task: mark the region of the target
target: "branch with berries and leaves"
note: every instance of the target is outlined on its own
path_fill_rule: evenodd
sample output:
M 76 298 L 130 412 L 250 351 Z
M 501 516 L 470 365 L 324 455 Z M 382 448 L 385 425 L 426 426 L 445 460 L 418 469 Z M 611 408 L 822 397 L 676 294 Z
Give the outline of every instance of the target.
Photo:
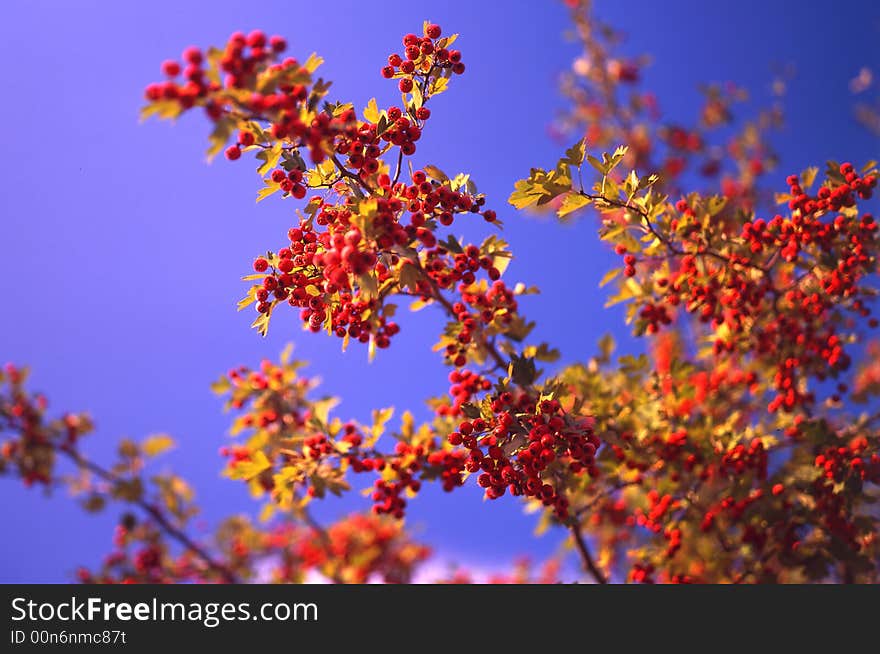
M 148 86 L 143 116 L 170 119 L 201 109 L 212 125 L 208 155 L 257 162 L 259 202 L 271 196 L 296 202 L 296 218 L 278 244 L 248 259 L 247 290 L 237 307 L 255 312 L 253 327 L 264 336 L 276 311 L 295 310 L 305 330 L 364 345 L 371 361 L 406 325 L 398 307 L 436 307 L 445 321 L 434 347 L 448 367 L 449 393 L 428 400 L 430 415 L 420 424 L 409 410 L 376 409 L 366 421 L 334 416 L 335 397 L 321 396 L 289 349 L 277 360 L 232 369 L 212 385 L 233 415 L 224 473 L 264 502 L 259 523 L 237 516 L 224 522 L 206 545 L 187 531 L 195 511 L 189 486 L 175 476 L 143 477 L 144 461 L 172 444 L 166 436 L 121 444 L 119 462 L 107 468 L 90 461 L 77 446 L 90 423 L 83 415 L 44 422 L 45 406 L 24 392 L 21 371 L 11 368 L 0 404 L 4 442 L 0 467 L 31 484 L 57 485 L 56 458 L 63 453 L 81 474 L 72 484 L 91 509 L 117 499 L 131 506 L 116 532 L 113 552 L 97 572 L 82 571 L 83 581 L 306 581 L 313 573 L 335 582 L 410 581 L 429 550 L 409 539 L 403 526 L 409 502 L 430 482 L 452 492 L 473 478 L 488 500 L 516 496 L 538 517 L 538 531 L 558 527 L 590 581 L 751 583 L 820 581 L 875 582 L 880 578 L 880 472 L 877 365 L 853 366 L 866 333 L 878 326 L 869 306 L 877 292 L 878 226 L 868 206 L 876 186 L 877 166 L 830 162 L 823 176 L 816 167 L 789 177 L 778 195 L 761 183 L 776 162 L 765 136 L 781 115 L 774 107 L 725 138 L 717 128 L 733 124 L 739 89 L 709 87 L 696 127 L 664 122 L 655 96 L 639 90 L 642 60 L 622 57 L 615 32 L 597 21 L 587 0 L 568 0 L 582 52 L 561 84 L 570 105 L 559 126 L 578 138 L 551 169 L 535 168 L 515 185 L 508 202 L 517 210 L 553 210 L 561 220 L 598 217 L 598 238 L 623 259 L 599 283 L 616 285 L 607 305 L 626 304 L 626 321 L 645 344 L 643 354 L 615 356 L 615 342 L 606 336 L 591 359 L 544 372 L 560 355 L 550 344 L 529 340 L 534 326 L 520 311 L 520 298 L 538 289 L 503 279 L 513 254 L 497 232 L 503 225 L 468 173 L 447 174 L 434 165 L 412 163 L 423 132 L 441 125 L 436 99 L 466 70 L 456 38 L 429 21 L 402 40 L 403 52 L 390 54 L 380 76 L 396 82 L 402 100 L 382 109 L 374 98 L 362 109 L 329 99 L 330 83 L 317 76 L 322 59 L 286 57 L 287 41 L 258 32 L 233 34 L 222 48 L 190 48 L 161 66 L 166 79 Z M 350 492 L 364 486 L 372 510 L 323 526 L 311 514 L 312 502 Z M 476 220 L 491 233 L 470 244 L 451 231 Z M 556 580 L 552 564 L 537 580 Z M 510 579 L 532 580 L 525 567 Z M 700 190 L 687 191 L 695 171 Z

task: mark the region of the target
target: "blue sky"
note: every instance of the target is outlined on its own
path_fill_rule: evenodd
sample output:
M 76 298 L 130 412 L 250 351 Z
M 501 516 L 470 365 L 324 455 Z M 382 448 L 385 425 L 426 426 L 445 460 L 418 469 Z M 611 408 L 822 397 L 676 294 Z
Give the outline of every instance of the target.
M 446 372 L 430 349 L 443 319 L 430 309 L 401 319 L 403 331 L 371 366 L 362 347 L 341 354 L 338 340 L 303 333 L 292 311 L 277 315 L 266 340 L 248 329 L 251 313 L 236 314 L 235 303 L 246 287 L 240 280 L 254 254 L 282 244 L 295 204 L 277 199 L 253 204 L 259 181 L 249 162 L 204 164 L 208 127 L 200 115 L 187 117 L 177 125 L 137 120 L 144 85 L 159 78 L 159 63 L 190 45 L 220 43 L 233 31 L 258 28 L 285 36 L 297 57 L 317 51 L 327 59 L 321 73 L 335 82 L 330 97 L 364 106 L 373 95 L 384 105 L 400 96 L 378 73 L 388 53 L 400 50 L 400 37 L 430 19 L 460 36 L 467 71 L 437 103 L 415 160 L 452 172 L 468 170 L 504 222 L 516 257 L 505 278 L 539 285 L 545 293 L 528 301 L 524 309 L 539 325 L 535 335 L 557 344 L 567 362 L 587 357 L 603 332 L 626 338 L 619 311 L 601 311 L 605 296 L 596 283 L 615 259 L 598 244 L 589 221 L 569 229 L 511 211 L 504 203 L 516 179 L 559 156 L 545 129 L 560 104 L 554 81 L 577 52 L 563 40 L 566 10 L 551 0 L 362 3 L 354 2 L 113 2 L 4 2 L 0 11 L 0 57 L 5 61 L 0 121 L 5 127 L 0 175 L 0 299 L 0 359 L 33 366 L 32 387 L 48 394 L 54 410 L 87 410 L 99 426 L 84 446 L 96 460 L 110 461 L 117 439 L 168 431 L 180 441 L 177 449 L 159 460 L 189 478 L 203 503 L 205 528 L 229 513 L 256 510 L 242 485 L 219 477 L 228 421 L 207 385 L 230 366 L 276 356 L 290 340 L 329 393 L 343 397 L 339 415 L 367 419 L 372 408 L 392 405 L 419 410 L 424 398 L 445 391 Z M 757 102 L 768 98 L 772 63 L 793 63 L 798 68 L 786 101 L 788 124 L 775 140 L 783 160 L 776 179 L 832 157 L 863 162 L 878 154 L 878 141 L 854 124 L 847 83 L 865 64 L 877 67 L 878 10 L 867 0 L 826 7 L 780 2 L 600 2 L 597 10 L 605 20 L 628 31 L 630 53 L 650 52 L 655 60 L 645 77 L 668 116 L 690 123 L 698 108 L 697 81 L 734 81 L 749 88 Z M 63 493 L 48 499 L 10 479 L 0 479 L 3 534 L 0 582 L 67 581 L 78 564 L 94 565 L 109 548 L 116 507 L 99 516 L 84 515 Z M 411 506 L 409 524 L 447 559 L 501 567 L 521 553 L 540 560 L 558 545 L 555 537 L 531 538 L 534 521 L 512 500 L 484 503 L 473 486 L 449 496 L 429 487 Z M 329 504 L 319 512 L 324 519 L 364 504 L 358 494 L 351 502 Z

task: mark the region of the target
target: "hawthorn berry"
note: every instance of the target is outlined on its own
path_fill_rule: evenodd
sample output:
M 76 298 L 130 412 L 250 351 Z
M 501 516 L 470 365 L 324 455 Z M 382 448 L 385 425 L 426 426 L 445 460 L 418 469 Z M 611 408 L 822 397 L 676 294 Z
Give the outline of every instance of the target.
M 226 158 L 231 161 L 239 159 L 241 155 L 241 150 L 238 145 L 233 145 L 228 147 L 227 147 L 224 153 Z

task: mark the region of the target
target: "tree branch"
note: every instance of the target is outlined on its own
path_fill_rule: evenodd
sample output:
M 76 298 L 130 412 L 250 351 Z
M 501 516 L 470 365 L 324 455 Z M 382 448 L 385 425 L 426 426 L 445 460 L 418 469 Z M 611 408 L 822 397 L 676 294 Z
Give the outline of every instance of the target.
M 228 583 L 242 583 L 236 574 L 225 565 L 216 560 L 203 548 L 190 538 L 187 534 L 170 522 L 166 516 L 155 506 L 142 499 L 128 500 L 149 515 L 166 534 L 200 559 L 206 566 L 219 574 Z M 65 455 L 79 467 L 89 471 L 104 480 L 112 484 L 117 484 L 121 481 L 118 476 L 69 448 L 52 446 L 58 451 Z
M 609 580 L 599 568 L 595 562 L 588 546 L 580 530 L 580 525 L 576 523 L 570 526 L 570 531 L 576 546 L 580 554 L 585 571 L 592 575 L 596 583 L 601 584 L 608 584 Z

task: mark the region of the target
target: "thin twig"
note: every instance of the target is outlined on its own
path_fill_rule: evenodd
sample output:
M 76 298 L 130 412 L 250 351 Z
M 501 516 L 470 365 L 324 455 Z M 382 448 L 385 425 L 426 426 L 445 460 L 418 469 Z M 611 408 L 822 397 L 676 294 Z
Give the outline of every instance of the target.
M 142 499 L 136 499 L 128 501 L 137 506 L 151 517 L 165 533 L 199 558 L 210 568 L 219 573 L 227 583 L 242 583 L 236 574 L 225 565 L 217 561 L 203 548 L 195 542 L 183 531 L 171 523 L 168 519 L 157 507 Z M 102 479 L 114 485 L 122 481 L 118 476 L 69 448 L 58 447 L 54 448 L 68 457 L 78 466 L 91 472 Z

